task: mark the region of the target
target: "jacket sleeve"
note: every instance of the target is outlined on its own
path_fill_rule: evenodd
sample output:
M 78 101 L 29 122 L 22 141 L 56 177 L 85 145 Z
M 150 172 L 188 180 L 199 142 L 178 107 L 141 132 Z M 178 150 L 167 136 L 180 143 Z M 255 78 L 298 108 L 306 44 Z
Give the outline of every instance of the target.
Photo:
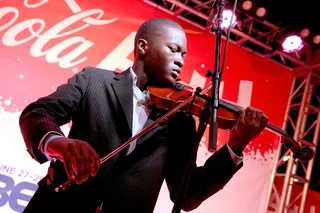
M 84 70 L 75 75 L 68 80 L 68 82 L 58 87 L 56 91 L 28 105 L 22 112 L 19 119 L 20 128 L 27 150 L 32 157 L 40 163 L 44 163 L 47 159 L 46 157 L 38 148 L 41 139 L 47 132 L 52 131 L 58 132 L 63 135 L 60 126 L 70 122 L 72 116 L 76 111 L 81 101 L 86 90 L 90 70 L 84 69 Z
M 225 145 L 212 155 L 207 160 L 203 166 L 197 167 L 195 160 L 193 161 L 189 184 L 185 187 L 186 191 L 185 197 L 182 204 L 182 209 L 185 211 L 190 211 L 196 208 L 205 200 L 223 188 L 238 170 L 242 167 L 243 163 L 240 163 L 236 168 L 227 146 Z M 192 152 L 192 144 L 195 143 L 196 130 L 195 125 L 195 120 L 190 116 L 176 114 L 174 121 L 169 124 L 169 143 L 172 145 L 169 152 L 166 177 L 166 181 L 170 194 L 170 199 L 175 202 L 177 195 L 178 189 Z

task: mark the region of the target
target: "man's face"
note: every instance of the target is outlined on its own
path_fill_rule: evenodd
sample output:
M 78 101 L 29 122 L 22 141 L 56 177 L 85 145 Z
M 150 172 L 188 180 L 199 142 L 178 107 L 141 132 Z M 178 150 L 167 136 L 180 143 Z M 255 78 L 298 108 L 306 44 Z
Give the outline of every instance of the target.
M 171 27 L 167 27 L 165 31 L 150 42 L 148 42 L 145 58 L 144 59 L 145 71 L 149 77 L 150 83 L 155 84 L 161 83 L 164 84 L 173 84 L 177 80 L 182 68 L 184 64 L 184 60 L 187 52 L 186 47 L 186 36 L 184 32 L 180 29 L 175 28 Z

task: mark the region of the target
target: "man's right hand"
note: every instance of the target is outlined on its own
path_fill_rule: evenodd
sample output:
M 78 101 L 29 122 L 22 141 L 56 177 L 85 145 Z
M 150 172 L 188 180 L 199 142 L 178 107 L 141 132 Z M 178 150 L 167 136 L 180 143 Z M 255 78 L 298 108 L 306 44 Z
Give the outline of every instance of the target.
M 75 180 L 77 184 L 80 184 L 88 179 L 90 175 L 94 177 L 97 173 L 100 168 L 100 158 L 96 151 L 92 148 L 90 144 L 84 141 L 74 139 L 64 138 L 55 138 L 49 143 L 47 147 L 47 151 L 50 156 L 55 157 L 61 161 L 64 162 L 64 166 L 69 180 Z

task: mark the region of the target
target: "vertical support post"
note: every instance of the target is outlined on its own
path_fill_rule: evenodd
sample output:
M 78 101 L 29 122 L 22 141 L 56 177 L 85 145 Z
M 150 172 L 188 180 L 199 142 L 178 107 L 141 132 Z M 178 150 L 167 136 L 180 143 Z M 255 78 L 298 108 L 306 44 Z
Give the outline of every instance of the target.
M 308 181 L 304 185 L 303 192 L 302 196 L 301 201 L 299 212 L 300 213 L 304 213 L 305 205 L 307 196 L 308 188 L 309 190 L 310 181 Z M 320 112 L 318 112 L 318 116 L 317 117 L 315 130 L 313 138 L 313 144 L 315 144 L 317 146 L 319 138 L 320 126 Z M 314 157 L 308 164 L 307 172 L 306 177 L 309 180 L 310 180 L 313 165 L 314 163 Z
M 273 166 L 272 173 L 270 180 L 269 188 L 268 191 L 267 200 L 265 208 L 265 212 L 267 212 L 270 204 L 271 204 L 272 200 L 271 201 L 272 195 L 272 193 L 273 189 L 277 189 L 274 187 L 274 181 L 277 171 L 278 163 L 279 162 L 275 161 Z M 286 129 L 287 127 L 290 108 L 294 93 L 295 93 L 295 87 L 298 79 L 294 78 L 292 83 L 290 92 L 290 96 L 288 100 L 286 111 L 283 124 L 282 127 L 282 129 Z M 278 151 L 276 155 L 275 159 L 280 159 L 280 156 L 283 144 L 279 142 L 278 147 Z
M 296 162 L 294 162 L 293 155 L 294 154 L 290 153 L 290 158 L 288 161 L 285 177 L 284 183 L 280 199 L 280 204 L 277 210 L 277 213 L 287 213 L 287 208 L 286 208 L 288 201 L 287 203 L 288 198 L 290 201 L 293 180 L 292 175 L 292 173 L 293 167 Z M 293 138 L 297 141 L 301 133 L 301 127 L 305 110 L 305 108 L 307 97 L 309 91 L 309 87 L 311 78 L 311 72 L 310 72 L 307 77 L 305 85 L 302 99 L 297 121 L 296 126 L 296 130 L 295 130 Z

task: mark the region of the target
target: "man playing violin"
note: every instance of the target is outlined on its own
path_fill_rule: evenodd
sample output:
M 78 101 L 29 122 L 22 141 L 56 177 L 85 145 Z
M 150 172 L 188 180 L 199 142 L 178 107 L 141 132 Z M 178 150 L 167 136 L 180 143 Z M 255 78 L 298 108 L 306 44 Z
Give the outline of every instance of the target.
M 150 108 L 145 104 L 146 90 L 149 85 L 158 86 L 170 86 L 178 81 L 187 51 L 187 42 L 185 33 L 182 27 L 174 21 L 164 18 L 155 18 L 147 21 L 140 26 L 135 37 L 134 60 L 133 66 L 120 73 L 113 72 L 92 67 L 87 67 L 69 79 L 67 83 L 59 86 L 55 92 L 32 103 L 25 108 L 20 117 L 20 128 L 30 155 L 40 163 L 51 161 L 47 176 L 38 183 L 39 187 L 23 212 L 97 212 L 128 212 L 151 213 L 154 209 L 159 192 L 164 180 L 168 185 L 171 201 L 175 200 L 184 170 L 190 157 L 196 132 L 195 119 L 187 113 L 179 112 L 144 135 L 133 142 L 126 148 L 104 163 L 100 164 L 100 158 L 111 152 L 145 127 L 155 121 L 163 112 L 156 108 Z M 195 209 L 206 199 L 222 189 L 242 166 L 242 152 L 248 144 L 263 131 L 268 121 L 267 116 L 257 109 L 250 107 L 241 110 L 237 122 L 231 131 L 228 143 L 211 156 L 202 167 L 198 167 L 194 164 L 182 206 L 182 210 L 189 211 Z M 76 182 L 65 190 L 57 192 L 54 189 L 68 179 Z M 68 136 L 65 136 L 59 127 L 71 121 L 72 125 Z

